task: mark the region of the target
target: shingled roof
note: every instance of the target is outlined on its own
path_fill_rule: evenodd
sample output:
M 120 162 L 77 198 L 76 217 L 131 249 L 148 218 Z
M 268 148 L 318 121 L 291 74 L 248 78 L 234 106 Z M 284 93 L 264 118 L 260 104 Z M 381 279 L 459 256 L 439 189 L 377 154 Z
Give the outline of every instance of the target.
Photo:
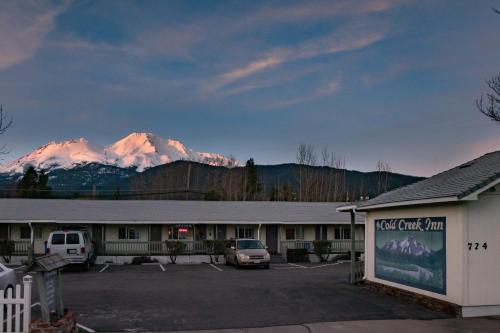
M 463 200 L 467 198 L 471 195 L 500 181 L 500 151 L 496 151 L 484 155 L 478 158 L 460 165 L 456 167 L 416 183 L 402 187 L 380 195 L 370 200 L 358 204 L 357 209 L 362 210 L 394 206 L 400 206 L 414 204 L 420 204 L 434 202 L 446 202 Z
M 350 223 L 349 217 L 345 214 L 337 212 L 336 208 L 343 204 L 338 202 L 295 202 L 235 201 L 195 201 L 155 200 L 80 200 L 58 199 L 0 199 L 0 223 L 50 222 L 59 223 L 132 223 L 136 224 L 163 223 L 256 224 L 290 224 L 294 223 L 323 224 Z M 358 217 L 356 222 L 363 223 L 363 218 Z

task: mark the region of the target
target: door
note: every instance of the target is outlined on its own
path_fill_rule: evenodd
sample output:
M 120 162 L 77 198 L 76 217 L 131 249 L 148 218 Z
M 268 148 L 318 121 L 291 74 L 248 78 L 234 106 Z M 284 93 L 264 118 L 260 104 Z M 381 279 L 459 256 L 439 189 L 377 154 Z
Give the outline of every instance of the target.
M 219 240 L 226 240 L 226 225 L 222 224 L 218 225 L 216 225 L 216 239 Z
M 266 244 L 268 248 L 268 252 L 271 253 L 277 253 L 278 251 L 278 226 L 276 225 L 266 225 Z
M 156 224 L 150 226 L 150 241 L 153 242 L 161 242 L 162 238 L 162 225 L 156 225 Z
M 9 239 L 9 225 L 4 223 L 0 224 L 0 239 L 4 240 L 5 239 Z
M 162 251 L 162 242 L 161 244 L 162 238 L 162 225 L 155 224 L 151 225 L 150 224 L 149 247 L 149 251 L 151 255 L 160 255 Z

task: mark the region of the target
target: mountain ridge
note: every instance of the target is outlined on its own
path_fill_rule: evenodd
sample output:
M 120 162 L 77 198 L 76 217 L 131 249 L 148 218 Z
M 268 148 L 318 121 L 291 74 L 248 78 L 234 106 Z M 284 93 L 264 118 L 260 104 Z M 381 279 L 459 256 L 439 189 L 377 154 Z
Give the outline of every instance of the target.
M 140 172 L 155 166 L 180 160 L 196 161 L 212 165 L 235 165 L 236 161 L 221 154 L 206 152 L 197 152 L 187 147 L 180 141 L 170 138 L 166 140 L 151 133 L 141 132 L 133 132 L 111 144 L 107 146 L 101 146 L 90 142 L 84 138 L 61 141 L 52 141 L 14 160 L 0 165 L 0 173 L 23 173 L 27 166 L 31 166 L 48 171 L 59 169 L 69 169 L 91 163 L 96 163 L 124 168 L 134 167 Z

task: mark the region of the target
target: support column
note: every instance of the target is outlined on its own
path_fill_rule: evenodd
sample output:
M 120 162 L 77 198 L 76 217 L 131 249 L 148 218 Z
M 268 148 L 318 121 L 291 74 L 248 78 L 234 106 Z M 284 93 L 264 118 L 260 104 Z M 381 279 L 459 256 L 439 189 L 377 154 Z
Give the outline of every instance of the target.
M 351 284 L 355 284 L 356 283 L 356 279 L 355 275 L 356 271 L 355 262 L 355 216 L 354 209 L 350 211 L 351 222 L 350 226 L 351 234 L 351 276 L 350 280 Z

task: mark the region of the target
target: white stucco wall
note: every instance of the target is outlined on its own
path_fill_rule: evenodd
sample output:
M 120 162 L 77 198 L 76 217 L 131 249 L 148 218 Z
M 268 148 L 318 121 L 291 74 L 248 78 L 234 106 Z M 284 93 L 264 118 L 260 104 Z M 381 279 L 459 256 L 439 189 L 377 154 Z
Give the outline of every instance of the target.
M 392 286 L 461 305 L 463 304 L 463 290 L 465 285 L 463 277 L 465 270 L 465 240 L 466 210 L 465 205 L 459 204 L 452 205 L 426 206 L 420 206 L 392 209 L 376 210 L 368 212 L 365 227 L 365 275 L 367 280 L 376 282 Z M 446 215 L 446 295 L 444 295 L 376 278 L 375 275 L 374 258 L 375 242 L 375 231 L 374 220 L 379 219 L 411 218 L 416 217 L 439 217 Z
M 468 282 L 465 287 L 465 294 L 464 305 L 472 306 L 485 305 L 500 305 L 500 205 L 500 191 L 494 192 L 486 192 L 479 196 L 479 200 L 467 203 L 467 231 L 466 243 L 473 243 L 472 251 L 466 248 L 466 260 L 468 267 L 466 278 Z M 475 249 L 475 242 L 479 243 L 478 250 Z M 488 244 L 486 250 L 482 247 L 484 243 Z

